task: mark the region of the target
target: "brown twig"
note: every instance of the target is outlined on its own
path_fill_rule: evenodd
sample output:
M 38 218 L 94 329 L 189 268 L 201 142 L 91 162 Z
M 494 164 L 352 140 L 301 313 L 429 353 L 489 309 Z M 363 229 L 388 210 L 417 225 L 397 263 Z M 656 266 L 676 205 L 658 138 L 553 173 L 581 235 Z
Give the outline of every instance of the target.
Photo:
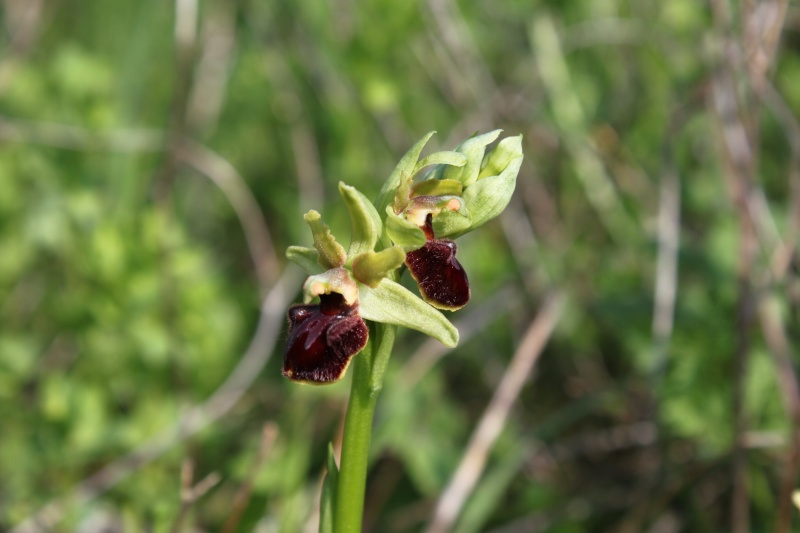
M 751 341 L 750 328 L 753 322 L 754 300 L 752 278 L 757 245 L 756 230 L 747 204 L 755 168 L 755 149 L 739 110 L 732 75 L 725 67 L 721 67 L 712 82 L 712 99 L 720 124 L 725 157 L 729 167 L 728 176 L 732 199 L 739 212 L 740 236 L 737 313 L 735 322 L 736 344 L 734 353 L 733 382 L 734 444 L 732 467 L 733 471 L 733 498 L 731 508 L 731 525 L 733 533 L 747 533 L 750 527 L 749 496 L 749 482 L 747 472 L 747 454 L 742 440 L 748 425 L 745 407 L 745 381 Z
M 235 51 L 236 41 L 235 36 L 236 2 L 215 2 L 208 5 L 208 14 L 204 19 L 194 82 L 189 90 L 186 114 L 187 128 L 193 132 L 200 133 L 211 130 L 216 124 L 224 103 L 227 85 L 230 75 L 231 59 Z
M 231 533 L 236 530 L 238 525 L 250 499 L 253 485 L 256 476 L 263 466 L 278 436 L 278 426 L 274 423 L 270 422 L 265 424 L 262 430 L 262 437 L 257 457 L 244 482 L 240 487 L 233 501 L 233 509 L 224 524 L 222 530 L 223 533 Z
M 541 354 L 561 316 L 565 298 L 564 293 L 556 292 L 547 298 L 540 311 L 527 330 L 491 400 L 472 435 L 456 471 L 440 497 L 433 517 L 426 531 L 430 533 L 445 533 L 451 529 L 484 469 L 490 453 L 505 424 L 510 411 L 529 375 Z
M 270 233 L 263 214 L 253 194 L 242 177 L 228 161 L 201 144 L 186 140 L 178 148 L 178 159 L 207 177 L 222 191 L 235 211 L 242 226 L 253 261 L 262 295 L 266 293 L 267 288 L 273 285 L 279 273 L 279 263 L 273 247 Z
M 800 386 L 793 363 L 794 355 L 779 312 L 779 303 L 774 295 L 768 294 L 761 299 L 758 311 L 764 336 L 774 360 L 779 385 L 781 390 L 785 408 L 791 422 L 791 433 L 788 449 L 781 474 L 782 478 L 777 507 L 776 533 L 788 533 L 791 529 L 793 511 L 791 498 L 796 486 L 797 473 L 800 468 Z
M 190 510 L 194 503 L 202 497 L 218 483 L 221 479 L 220 475 L 215 472 L 209 474 L 193 486 L 194 466 L 194 462 L 190 459 L 185 459 L 182 465 L 181 476 L 181 486 L 180 493 L 181 505 L 178 513 L 170 529 L 171 533 L 179 533 L 182 529 L 183 523 Z

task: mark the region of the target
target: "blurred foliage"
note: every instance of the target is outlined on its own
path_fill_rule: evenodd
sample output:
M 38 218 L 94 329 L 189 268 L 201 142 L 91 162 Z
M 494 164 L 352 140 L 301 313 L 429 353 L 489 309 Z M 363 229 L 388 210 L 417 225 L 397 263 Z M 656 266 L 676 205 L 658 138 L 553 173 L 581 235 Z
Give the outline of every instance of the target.
M 462 2 L 452 0 L 333 2 L 3 0 L 0 66 L 0 436 L 0 530 L 10 529 L 53 500 L 65 511 L 52 531 L 169 531 L 181 510 L 180 473 L 184 458 L 196 461 L 196 479 L 216 471 L 222 481 L 191 506 L 187 520 L 202 530 L 221 530 L 242 486 L 251 486 L 236 531 L 312 531 L 328 441 L 337 440 L 349 383 L 317 388 L 295 385 L 280 377 L 281 332 L 266 368 L 228 414 L 148 463 L 129 467 L 130 475 L 93 499 L 73 492 L 101 469 L 140 447 L 218 389 L 244 353 L 258 321 L 259 284 L 241 222 L 218 187 L 180 157 L 172 140 L 184 135 L 212 149 L 239 171 L 263 212 L 281 266 L 286 245 L 311 241 L 301 213 L 318 208 L 337 234 L 348 234 L 349 223 L 335 187 L 341 179 L 373 197 L 401 154 L 425 131 L 438 129 L 433 148 L 445 148 L 476 131 L 503 128 L 508 135 L 523 134 L 526 157 L 510 212 L 459 244 L 460 258 L 472 281 L 473 303 L 453 317 L 470 323 L 470 339 L 440 360 L 423 350 L 423 336 L 408 331 L 399 341 L 378 406 L 365 523 L 370 531 L 421 531 L 545 292 L 557 286 L 569 292 L 568 309 L 513 412 L 455 531 L 730 531 L 736 397 L 743 403 L 752 531 L 772 530 L 791 424 L 781 396 L 775 357 L 756 316 L 740 322 L 742 217 L 733 195 L 733 166 L 724 149 L 725 118 L 714 109 L 713 88 L 727 39 L 743 43 L 745 9 L 724 2 L 611 0 Z M 744 107 L 758 131 L 756 183 L 781 237 L 795 247 L 791 132 L 800 103 L 800 12 L 789 6 L 771 78 L 784 110 L 757 100 Z M 652 332 L 662 183 L 673 166 L 680 181 L 680 239 L 674 327 L 662 355 Z M 772 247 L 761 241 L 752 264 L 754 301 L 772 300 L 792 346 L 798 338 L 796 268 L 781 278 L 771 277 Z M 260 431 L 266 421 L 276 422 L 280 436 L 259 464 Z M 743 101 L 754 93 L 743 67 L 730 66 Z M 748 355 L 739 382 L 735 355 L 745 341 Z M 729 29 L 713 6 L 731 8 Z M 610 200 L 598 193 L 610 185 Z

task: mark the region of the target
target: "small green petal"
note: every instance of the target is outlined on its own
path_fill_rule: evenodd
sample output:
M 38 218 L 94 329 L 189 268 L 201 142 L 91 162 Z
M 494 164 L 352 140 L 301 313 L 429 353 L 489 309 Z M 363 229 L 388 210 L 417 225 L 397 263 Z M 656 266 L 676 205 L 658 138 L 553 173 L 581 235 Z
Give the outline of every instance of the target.
M 382 223 L 379 215 L 370 201 L 355 188 L 340 181 L 339 190 L 349 211 L 352 225 L 352 240 L 347 255 L 353 257 L 361 253 L 373 250 L 382 232 Z
M 466 140 L 455 150 L 466 155 L 466 164 L 462 167 L 453 167 L 445 168 L 443 173 L 442 178 L 447 179 L 455 179 L 461 181 L 465 187 L 470 185 L 475 182 L 478 178 L 485 151 L 485 147 L 495 141 L 503 130 L 498 129 Z
M 412 175 L 416 175 L 419 171 L 428 166 L 435 165 L 445 165 L 457 167 L 463 167 L 467 161 L 467 157 L 462 153 L 454 151 L 443 151 L 430 154 L 416 164 L 412 173 Z
M 286 251 L 286 258 L 304 269 L 309 275 L 318 274 L 324 271 L 324 269 L 319 263 L 319 253 L 315 250 L 316 249 L 298 246 L 290 246 Z
M 386 221 L 386 232 L 393 243 L 402 247 L 407 252 L 418 249 L 425 245 L 426 239 L 424 232 L 420 227 L 395 214 L 391 206 L 386 207 L 387 216 Z
M 420 227 L 424 226 L 428 214 L 432 214 L 435 219 L 440 213 L 447 211 L 452 211 L 459 212 L 462 216 L 466 216 L 465 204 L 462 198 L 458 196 L 420 196 L 413 198 L 401 215 L 410 222 Z
M 329 227 L 321 221 L 321 216 L 316 210 L 312 210 L 304 215 L 304 219 L 310 227 L 314 238 L 314 246 L 319 253 L 318 263 L 325 269 L 337 268 L 345 264 L 347 256 L 345 250 L 336 240 L 331 233 Z
M 509 137 L 502 140 L 493 151 L 486 156 L 483 166 L 478 176 L 478 180 L 491 176 L 499 175 L 515 160 L 522 157 L 522 134 L 514 137 Z
M 316 297 L 325 294 L 337 293 L 343 295 L 345 302 L 349 305 L 353 305 L 356 301 L 358 297 L 358 286 L 351 276 L 348 270 L 340 267 L 328 270 L 322 273 L 310 276 L 306 280 L 303 286 L 304 300 L 307 303 Z
M 429 179 L 415 184 L 411 189 L 411 197 L 422 196 L 460 196 L 464 190 L 461 182 L 457 180 L 447 179 L 440 180 L 434 179 Z
M 405 253 L 401 246 L 393 246 L 378 252 L 368 251 L 360 254 L 353 259 L 353 274 L 356 280 L 373 288 L 377 287 L 381 279 L 385 278 L 391 271 L 396 269 L 403 265 L 405 260 Z
M 456 347 L 458 340 L 458 330 L 452 325 L 442 313 L 433 308 L 401 285 L 384 277 L 376 288 L 371 288 L 365 285 L 360 286 L 359 294 L 360 314 L 366 320 L 401 326 L 416 330 L 435 338 L 450 348 Z
M 403 177 L 413 177 L 416 164 L 425 145 L 435 132 L 432 131 L 423 136 L 402 158 L 392 173 L 384 184 L 375 203 L 376 210 L 380 213 L 394 200 L 396 190 L 400 184 Z

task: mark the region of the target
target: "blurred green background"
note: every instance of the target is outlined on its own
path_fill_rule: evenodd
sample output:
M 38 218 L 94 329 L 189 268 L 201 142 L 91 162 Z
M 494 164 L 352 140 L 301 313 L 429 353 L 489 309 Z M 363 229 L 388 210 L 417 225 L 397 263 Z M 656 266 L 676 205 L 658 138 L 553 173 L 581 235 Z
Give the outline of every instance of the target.
M 313 531 L 327 442 L 338 441 L 350 380 L 325 388 L 294 385 L 280 376 L 285 307 L 300 299 L 301 272 L 282 257 L 288 244 L 311 244 L 301 213 L 317 208 L 346 243 L 350 225 L 335 186 L 341 179 L 373 197 L 402 154 L 427 131 L 438 130 L 427 151 L 451 148 L 474 132 L 503 128 L 507 135 L 524 134 L 525 158 L 514 199 L 503 217 L 459 241 L 459 258 L 472 279 L 472 303 L 453 317 L 464 339 L 452 353 L 410 330 L 400 336 L 378 407 L 364 527 L 373 532 L 424 531 L 510 361 L 549 293 L 565 294 L 565 306 L 532 375 L 514 405 L 452 530 L 460 532 L 789 531 L 797 472 L 800 401 L 794 369 L 800 295 L 795 248 L 800 230 L 800 8 L 783 1 L 476 0 L 258 2 L 253 0 L 3 0 L 0 63 L 0 531 Z

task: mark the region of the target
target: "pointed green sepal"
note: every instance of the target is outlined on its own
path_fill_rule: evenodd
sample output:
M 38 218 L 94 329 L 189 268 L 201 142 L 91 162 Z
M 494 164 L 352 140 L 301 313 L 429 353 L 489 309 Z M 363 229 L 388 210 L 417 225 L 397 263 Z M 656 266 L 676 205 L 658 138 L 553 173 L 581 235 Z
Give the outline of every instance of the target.
M 320 503 L 320 512 L 319 533 L 334 533 L 334 516 L 335 502 L 337 497 L 338 477 L 339 473 L 337 467 L 332 443 L 329 443 L 326 464 L 327 472 L 323 484 Z
M 423 196 L 460 196 L 464 190 L 461 182 L 457 180 L 447 179 L 437 180 L 439 179 L 430 179 L 416 183 L 410 191 L 410 197 Z
M 322 222 L 320 214 L 316 210 L 312 210 L 304 215 L 304 219 L 311 229 L 314 241 L 314 246 L 319 253 L 318 263 L 325 269 L 337 268 L 345 264 L 347 256 L 343 247 L 339 244 L 331 233 L 329 227 Z
M 471 223 L 470 227 L 463 231 L 456 231 L 450 234 L 454 237 L 473 230 L 484 223 L 499 215 L 508 204 L 515 188 L 517 176 L 522 163 L 523 157 L 520 150 L 515 157 L 509 161 L 500 174 L 482 178 L 465 189 L 463 196 Z M 521 139 L 517 137 L 511 139 Z
M 352 225 L 352 237 L 347 256 L 351 258 L 361 253 L 373 250 L 382 232 L 382 225 L 380 217 L 374 206 L 363 194 L 353 187 L 340 182 L 339 190 L 349 211 Z
M 376 209 L 380 214 L 394 199 L 396 190 L 400 184 L 403 177 L 413 177 L 416 164 L 425 145 L 435 132 L 433 131 L 423 136 L 403 157 L 398 164 L 383 186 L 376 200 L 375 205 Z
M 319 254 L 316 249 L 299 246 L 290 246 L 286 251 L 286 258 L 301 267 L 310 275 L 318 274 L 325 271 L 319 262 Z
M 360 286 L 359 295 L 360 313 L 363 319 L 415 329 L 434 338 L 451 348 L 455 347 L 458 342 L 458 330 L 447 319 L 444 315 L 423 301 L 401 285 L 384 277 L 376 288 L 371 288 L 365 285 Z
M 516 159 L 522 157 L 522 135 L 509 137 L 502 140 L 493 151 L 486 155 L 480 172 L 478 176 L 478 180 L 488 177 L 502 174 L 508 166 L 512 164 Z
M 353 261 L 353 274 L 356 280 L 373 288 L 377 287 L 381 279 L 385 278 L 391 271 L 396 269 L 403 265 L 405 260 L 405 253 L 402 247 L 398 246 L 393 246 L 379 252 L 367 251 L 355 257 Z
M 461 181 L 465 187 L 470 185 L 477 180 L 483 160 L 486 147 L 497 139 L 502 130 L 498 129 L 484 134 L 472 137 L 464 141 L 456 150 L 466 155 L 466 164 L 462 167 L 451 167 L 445 168 L 441 178 L 448 179 L 455 179 Z
M 416 175 L 421 170 L 426 167 L 434 165 L 445 165 L 457 167 L 462 167 L 466 164 L 467 158 L 465 154 L 454 151 L 444 151 L 440 152 L 436 152 L 427 156 L 416 163 L 412 175 Z
M 310 302 L 313 298 L 325 294 L 337 293 L 342 295 L 347 305 L 352 305 L 357 301 L 358 295 L 358 286 L 351 276 L 348 270 L 344 268 L 334 268 L 319 274 L 313 275 L 308 277 L 303 285 L 304 299 L 306 303 Z
M 468 208 L 464 207 L 463 209 L 456 211 L 443 211 L 433 218 L 432 223 L 434 235 L 438 238 L 447 238 L 466 233 L 474 226 L 470 216 Z
M 418 226 L 400 216 L 395 214 L 391 206 L 386 207 L 387 216 L 386 221 L 386 231 L 392 242 L 401 247 L 407 252 L 418 249 L 425 245 L 426 241 L 426 237 L 422 229 Z
M 396 190 L 393 205 L 395 213 L 401 213 L 406 207 L 410 199 L 414 181 L 412 176 L 410 174 L 401 178 Z

